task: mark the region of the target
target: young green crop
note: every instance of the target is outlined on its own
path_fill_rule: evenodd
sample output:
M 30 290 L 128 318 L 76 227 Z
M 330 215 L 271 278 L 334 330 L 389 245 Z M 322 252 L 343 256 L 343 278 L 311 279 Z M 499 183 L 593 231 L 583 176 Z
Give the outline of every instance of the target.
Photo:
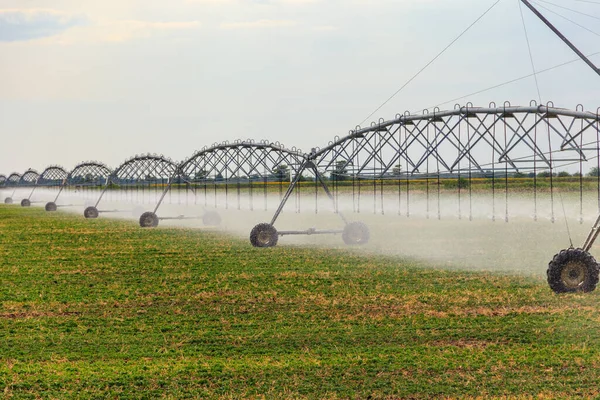
M 362 256 L 340 250 L 280 246 L 268 249 L 254 249 L 250 244 L 215 232 L 175 229 L 142 230 L 134 223 L 101 219 L 91 221 L 71 215 L 0 205 L 0 301 L 0 392 L 6 398 L 394 398 L 468 397 L 473 396 L 591 397 L 599 395 L 600 363 L 600 322 L 598 294 L 555 296 L 541 278 L 449 271 L 403 259 Z

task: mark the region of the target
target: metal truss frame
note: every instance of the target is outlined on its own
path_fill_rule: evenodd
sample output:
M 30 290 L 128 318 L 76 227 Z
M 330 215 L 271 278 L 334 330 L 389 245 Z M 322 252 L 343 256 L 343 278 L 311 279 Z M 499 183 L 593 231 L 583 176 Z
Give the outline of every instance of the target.
M 227 185 L 233 183 L 242 184 L 240 183 L 265 182 L 275 179 L 274 172 L 275 168 L 285 166 L 290 169 L 290 173 L 298 174 L 299 170 L 305 159 L 305 154 L 295 147 L 288 149 L 278 142 L 273 143 L 265 140 L 257 142 L 247 138 L 247 140 L 237 140 L 231 143 L 227 141 L 203 148 L 179 164 L 177 171 L 169 181 L 153 211 L 148 213 L 145 220 L 140 219 L 140 226 L 145 227 L 156 226 L 159 220 L 182 219 L 203 219 L 206 225 L 218 224 L 221 218 L 214 212 L 206 213 L 202 216 L 189 216 L 181 215 L 174 217 L 158 217 L 157 212 L 176 179 L 182 182 L 196 194 L 197 185 L 205 185 L 209 183 L 217 185 Z
M 99 213 L 118 212 L 122 210 L 98 210 L 98 206 L 106 192 L 112 185 L 119 187 L 123 187 L 164 182 L 170 180 L 177 171 L 178 164 L 163 155 L 151 154 L 137 155 L 125 161 L 119 166 L 109 175 L 99 196 L 94 206 L 86 208 L 83 215 L 87 218 L 96 218 Z
M 365 128 L 358 127 L 343 137 L 337 137 L 325 147 L 313 149 L 299 170 L 297 178 L 292 181 L 270 223 L 273 227 L 304 170 L 310 170 L 335 205 L 335 199 L 323 178 L 325 174 L 345 179 L 374 181 L 427 178 L 432 177 L 491 176 L 548 170 L 551 176 L 556 168 L 600 158 L 600 108 L 594 113 L 584 111 L 581 105 L 575 111 L 554 107 L 552 103 L 537 105 L 533 102 L 527 107 L 511 106 L 508 102 L 498 108 L 493 102 L 489 107 L 455 106 L 454 110 L 429 112 L 413 115 L 406 113 L 388 121 L 382 120 Z M 282 231 L 277 234 L 316 234 L 321 232 L 312 228 L 304 231 Z M 345 217 L 337 212 L 347 226 Z

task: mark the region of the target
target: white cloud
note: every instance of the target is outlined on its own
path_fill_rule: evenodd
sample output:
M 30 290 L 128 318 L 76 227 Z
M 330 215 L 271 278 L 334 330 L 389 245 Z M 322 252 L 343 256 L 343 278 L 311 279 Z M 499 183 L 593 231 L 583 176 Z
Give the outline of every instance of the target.
M 7 42 L 23 41 L 58 35 L 73 27 L 87 24 L 89 19 L 84 15 L 67 13 L 49 9 L 0 9 L 0 41 Z
M 275 20 L 264 19 L 260 20 L 239 22 L 223 23 L 219 26 L 224 29 L 249 29 L 270 28 L 287 27 L 291 27 L 297 25 L 297 22 L 290 20 Z
M 160 36 L 175 36 L 178 40 L 182 39 L 180 33 L 198 29 L 203 25 L 198 21 L 177 21 L 165 22 L 161 21 L 123 20 L 119 21 L 96 21 L 87 25 L 75 26 L 67 30 L 50 35 L 32 37 L 31 44 L 68 45 L 92 43 L 113 42 L 123 42 L 131 40 L 149 38 Z

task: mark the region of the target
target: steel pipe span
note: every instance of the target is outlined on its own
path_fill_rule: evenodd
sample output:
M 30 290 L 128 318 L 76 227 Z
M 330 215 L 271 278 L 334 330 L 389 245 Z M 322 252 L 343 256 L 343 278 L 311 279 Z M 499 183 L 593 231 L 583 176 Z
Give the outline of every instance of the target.
M 53 165 L 48 167 L 40 174 L 38 179 L 36 183 L 39 186 L 59 186 L 63 185 L 66 180 L 68 176 L 68 172 L 62 167 L 57 165 Z
M 34 186 L 36 183 L 40 175 L 39 174 L 36 170 L 32 169 L 29 169 L 26 171 L 21 175 L 19 180 L 17 184 L 19 186 Z
M 306 155 L 296 148 L 288 149 L 279 143 L 271 143 L 267 141 L 254 142 L 251 138 L 244 141 L 238 140 L 232 143 L 225 142 L 206 147 L 195 153 L 189 158 L 181 163 L 178 168 L 180 175 L 190 182 L 219 178 L 219 180 L 242 179 L 270 179 L 273 175 L 273 170 L 278 167 L 284 165 L 297 172 L 306 157 Z
M 500 169 L 511 172 L 525 172 L 566 167 L 575 163 L 585 163 L 598 157 L 598 143 L 600 135 L 600 115 L 582 110 L 568 110 L 546 106 L 514 107 L 507 105 L 488 108 L 465 106 L 448 111 L 437 111 L 416 115 L 405 114 L 388 121 L 381 120 L 366 128 L 357 127 L 346 136 L 336 138 L 323 148 L 316 148 L 309 156 L 321 171 L 328 171 L 349 177 L 373 177 L 382 178 L 403 175 L 426 175 L 446 173 L 469 173 L 490 174 Z

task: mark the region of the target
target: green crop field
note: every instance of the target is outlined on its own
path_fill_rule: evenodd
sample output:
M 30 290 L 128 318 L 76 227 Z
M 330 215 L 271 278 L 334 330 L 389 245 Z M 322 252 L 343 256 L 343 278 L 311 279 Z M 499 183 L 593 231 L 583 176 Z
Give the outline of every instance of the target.
M 361 255 L 347 250 L 284 246 L 265 249 L 253 249 L 247 240 L 239 240 L 214 231 L 174 229 L 141 230 L 135 222 L 101 219 L 92 221 L 68 214 L 0 205 L 0 398 L 376 398 L 535 397 L 600 397 L 600 298 L 597 292 L 584 295 L 553 295 L 543 278 L 445 270 L 406 259 Z

